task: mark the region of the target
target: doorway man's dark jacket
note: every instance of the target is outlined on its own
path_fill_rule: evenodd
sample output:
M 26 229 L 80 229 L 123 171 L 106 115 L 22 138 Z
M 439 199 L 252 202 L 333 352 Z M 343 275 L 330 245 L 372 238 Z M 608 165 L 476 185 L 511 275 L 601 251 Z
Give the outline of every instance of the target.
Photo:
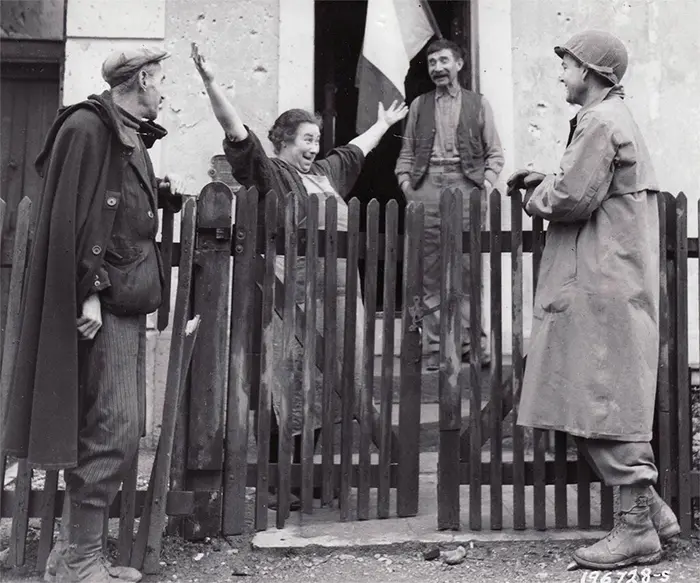
M 56 469 L 76 466 L 77 460 L 79 413 L 79 374 L 77 318 L 80 314 L 83 301 L 92 293 L 106 294 L 111 286 L 104 256 L 111 242 L 115 216 L 128 180 L 144 181 L 142 187 L 151 189 L 155 196 L 155 177 L 142 176 L 143 172 L 126 172 L 136 144 L 121 122 L 120 114 L 108 91 L 80 103 L 61 110 L 48 134 L 44 148 L 36 163 L 38 172 L 44 177 L 43 191 L 24 293 L 21 332 L 13 378 L 2 423 L 4 430 L 4 447 L 8 453 L 27 459 L 32 466 Z M 166 132 L 154 124 L 147 125 L 156 132 L 155 138 L 164 136 Z M 158 270 L 161 261 L 155 248 Z

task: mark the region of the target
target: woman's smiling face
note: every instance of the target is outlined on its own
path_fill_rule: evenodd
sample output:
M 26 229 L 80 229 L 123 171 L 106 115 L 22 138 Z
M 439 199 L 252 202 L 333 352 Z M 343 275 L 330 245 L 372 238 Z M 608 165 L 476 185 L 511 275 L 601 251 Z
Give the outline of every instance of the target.
M 309 171 L 315 159 L 319 152 L 320 142 L 320 129 L 318 125 L 313 123 L 305 122 L 299 125 L 293 141 L 289 142 L 283 144 L 279 154 L 279 158 L 292 165 L 300 171 L 305 173 Z

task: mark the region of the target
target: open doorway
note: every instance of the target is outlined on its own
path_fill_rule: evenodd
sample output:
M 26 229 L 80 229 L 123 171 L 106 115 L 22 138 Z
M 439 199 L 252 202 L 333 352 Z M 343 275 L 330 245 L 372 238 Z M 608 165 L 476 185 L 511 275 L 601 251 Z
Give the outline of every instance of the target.
M 356 136 L 356 118 L 358 102 L 358 90 L 355 86 L 356 69 L 362 48 L 367 10 L 367 0 L 315 0 L 315 109 L 323 114 L 322 153 L 329 151 L 332 147 L 346 144 Z M 359 199 L 363 205 L 362 222 L 364 228 L 366 206 L 372 198 L 377 198 L 383 210 L 388 201 L 396 199 L 402 208 L 406 203 L 394 175 L 394 168 L 401 146 L 402 124 L 396 124 L 384 137 L 375 150 L 368 156 L 362 173 L 351 194 Z M 470 2 L 463 0 L 431 0 L 429 4 L 442 34 L 463 46 L 468 56 L 471 43 L 470 28 Z M 412 60 L 406 79 L 407 103 L 435 88 L 427 73 L 425 49 Z M 471 89 L 471 60 L 467 58 L 461 76 L 462 85 Z M 397 294 L 398 306 L 401 304 L 400 282 Z M 380 263 L 379 285 L 383 277 Z M 378 298 L 381 303 L 382 293 L 380 288 Z M 383 229 L 383 215 L 379 223 Z

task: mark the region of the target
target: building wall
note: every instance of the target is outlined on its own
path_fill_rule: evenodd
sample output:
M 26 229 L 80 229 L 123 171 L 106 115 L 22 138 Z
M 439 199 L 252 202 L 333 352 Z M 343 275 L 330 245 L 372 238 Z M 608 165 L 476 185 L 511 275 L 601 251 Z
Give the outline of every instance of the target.
M 163 145 L 163 166 L 184 176 L 193 190 L 198 191 L 209 181 L 208 170 L 211 157 L 222 152 L 223 132 L 214 117 L 200 78 L 192 63 L 190 43 L 196 42 L 213 67 L 220 83 L 231 95 L 243 120 L 258 134 L 265 135 L 276 117 L 279 86 L 279 0 L 168 0 L 166 4 L 165 46 L 173 55 L 166 63 L 166 99 L 160 120 L 170 133 Z
M 697 162 L 700 158 L 700 104 L 696 98 L 700 87 L 700 41 L 694 23 L 700 22 L 700 3 L 695 0 L 520 0 L 511 2 L 512 60 L 513 76 L 511 86 L 514 104 L 515 165 L 554 172 L 563 151 L 568 133 L 568 120 L 577 110 L 565 103 L 563 86 L 559 83 L 560 61 L 553 52 L 553 47 L 564 42 L 577 31 L 593 28 L 608 30 L 619 36 L 628 47 L 631 63 L 623 81 L 627 95 L 626 99 L 647 141 L 661 188 L 675 194 L 682 190 L 689 196 L 689 230 L 691 236 L 697 236 L 697 205 L 700 195 L 700 175 L 697 171 Z M 689 300 L 691 340 L 690 361 L 698 362 L 698 297 L 694 290 Z M 689 281 L 698 281 L 697 262 L 690 262 Z
M 16 0 L 1 0 L 0 5 L 0 38 L 7 39 L 20 39 L 63 40 L 64 34 L 64 12 L 66 0 L 42 0 L 38 1 Z

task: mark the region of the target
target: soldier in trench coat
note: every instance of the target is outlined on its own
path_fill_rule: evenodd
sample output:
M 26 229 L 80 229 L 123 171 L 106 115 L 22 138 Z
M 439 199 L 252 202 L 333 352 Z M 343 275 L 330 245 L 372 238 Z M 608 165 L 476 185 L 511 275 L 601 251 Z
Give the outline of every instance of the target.
M 582 107 L 571 123 L 569 138 L 558 172 L 547 176 L 525 170 L 516 172 L 508 182 L 511 187 L 529 188 L 523 204 L 527 213 L 549 221 L 535 299 L 533 327 L 519 407 L 518 424 L 542 429 L 568 432 L 576 438 L 579 447 L 606 485 L 620 486 L 622 510 L 619 523 L 604 540 L 574 553 L 574 559 L 583 567 L 605 569 L 655 562 L 661 555 L 660 542 L 680 532 L 675 516 L 652 487 L 658 476 L 651 445 L 658 361 L 659 247 L 658 185 L 646 144 L 625 102 L 620 81 L 627 67 L 627 52 L 620 40 L 607 33 L 590 31 L 579 34 L 554 51 L 562 58 L 561 80 L 567 91 L 567 101 Z

